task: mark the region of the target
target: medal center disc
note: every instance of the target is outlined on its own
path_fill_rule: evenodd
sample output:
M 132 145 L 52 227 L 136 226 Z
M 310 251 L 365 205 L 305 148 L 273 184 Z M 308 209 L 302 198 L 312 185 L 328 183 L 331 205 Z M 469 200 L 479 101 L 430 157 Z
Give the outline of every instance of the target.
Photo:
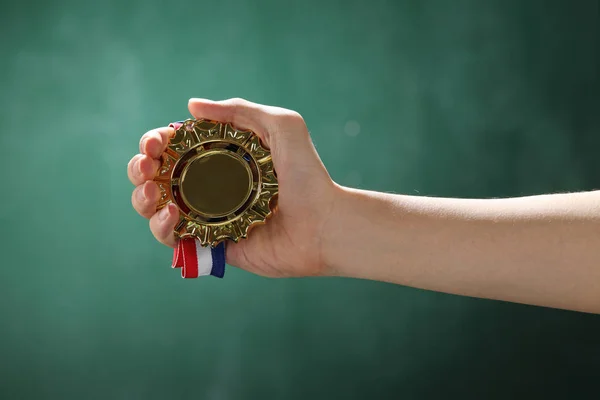
M 214 151 L 200 154 L 189 162 L 182 174 L 180 187 L 183 200 L 192 210 L 210 217 L 218 217 L 225 216 L 234 212 L 244 205 L 252 190 L 252 176 L 250 168 L 243 158 L 231 151 Z

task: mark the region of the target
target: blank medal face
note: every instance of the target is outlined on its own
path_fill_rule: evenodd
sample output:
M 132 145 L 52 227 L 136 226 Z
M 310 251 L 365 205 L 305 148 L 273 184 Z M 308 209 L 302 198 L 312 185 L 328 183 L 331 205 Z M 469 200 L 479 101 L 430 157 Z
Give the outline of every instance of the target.
M 188 207 L 196 212 L 213 218 L 229 215 L 242 207 L 248 199 L 252 189 L 252 173 L 246 162 L 238 155 L 229 151 L 207 152 L 191 160 L 182 174 L 181 183 L 181 194 Z

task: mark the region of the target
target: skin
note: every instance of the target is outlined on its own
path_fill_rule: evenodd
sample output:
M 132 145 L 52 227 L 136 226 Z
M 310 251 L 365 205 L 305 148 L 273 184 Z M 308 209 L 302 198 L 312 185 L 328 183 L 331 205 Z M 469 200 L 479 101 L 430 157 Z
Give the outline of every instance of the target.
M 382 281 L 448 293 L 600 314 L 600 191 L 503 199 L 462 199 L 434 198 L 389 194 L 347 188 L 333 182 L 315 150 L 305 123 L 297 112 L 236 99 L 217 102 L 201 99 L 191 99 L 188 108 L 193 117 L 230 122 L 238 128 L 254 130 L 271 151 L 279 182 L 278 210 L 266 225 L 252 231 L 247 240 L 227 244 L 226 257 L 229 264 L 259 275 L 273 277 L 334 276 Z M 140 153 L 132 158 L 128 165 L 128 176 L 133 184 L 132 203 L 137 212 L 148 219 L 152 233 L 159 242 L 171 247 L 177 245 L 173 230 L 178 218 L 177 207 L 172 204 L 156 213 L 159 190 L 152 180 L 160 164 L 158 160 L 173 132 L 171 128 L 162 127 L 148 132 L 140 139 Z

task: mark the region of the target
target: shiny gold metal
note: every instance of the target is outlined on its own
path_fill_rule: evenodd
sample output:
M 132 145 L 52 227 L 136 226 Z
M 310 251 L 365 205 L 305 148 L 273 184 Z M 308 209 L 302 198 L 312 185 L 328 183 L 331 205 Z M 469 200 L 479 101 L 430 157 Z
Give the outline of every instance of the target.
M 178 206 L 180 214 L 179 220 L 175 228 L 175 235 L 181 238 L 190 237 L 197 237 L 204 246 L 215 246 L 222 241 L 229 239 L 237 242 L 242 238 L 246 238 L 251 228 L 262 223 L 272 214 L 278 192 L 278 184 L 270 153 L 253 132 L 235 129 L 231 124 L 214 121 L 187 119 L 175 132 L 162 156 L 162 162 L 154 180 L 160 188 L 161 196 L 158 205 L 158 210 L 171 202 Z

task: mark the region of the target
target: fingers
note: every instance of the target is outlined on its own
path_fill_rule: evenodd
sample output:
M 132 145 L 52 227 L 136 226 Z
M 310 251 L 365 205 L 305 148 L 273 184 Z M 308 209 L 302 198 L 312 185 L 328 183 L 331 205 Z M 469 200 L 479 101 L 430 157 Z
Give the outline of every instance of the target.
M 128 164 L 127 170 L 130 181 L 136 186 L 154 178 L 161 163 L 159 159 L 166 148 L 170 138 L 175 132 L 173 128 L 167 127 L 150 130 L 141 137 L 139 147 L 140 153 L 132 158 Z
M 148 218 L 155 214 L 157 203 L 160 197 L 160 190 L 155 182 L 148 181 L 135 188 L 132 194 L 132 204 L 135 210 L 143 217 Z
M 190 99 L 188 105 L 188 109 L 193 116 L 198 119 L 199 118 L 232 123 L 236 128 L 243 129 L 249 129 L 261 135 L 267 132 L 268 124 L 266 110 L 267 107 L 241 99 L 231 99 L 223 101 L 214 101 L 203 99 Z
M 174 235 L 174 228 L 179 219 L 179 213 L 177 208 L 174 204 L 170 203 L 158 212 L 156 212 L 156 205 L 160 196 L 160 191 L 156 183 L 152 181 L 147 181 L 134 189 L 132 196 L 132 203 L 135 210 L 142 216 L 150 219 L 150 229 L 156 239 L 161 243 L 170 247 L 176 247 L 176 239 Z
M 129 178 L 132 183 L 137 186 L 145 182 L 154 178 L 161 164 L 161 162 L 144 154 L 138 154 L 131 159 L 127 168 Z
M 169 138 L 174 135 L 175 132 L 173 128 L 167 127 L 155 129 L 146 133 L 141 137 L 139 146 L 141 154 L 145 154 L 154 159 L 159 159 L 161 155 L 165 150 L 168 144 Z
M 174 248 L 176 245 L 176 239 L 174 235 L 174 229 L 179 219 L 179 213 L 176 206 L 172 203 L 170 203 L 152 216 L 149 223 L 151 231 L 156 239 L 163 244 Z

